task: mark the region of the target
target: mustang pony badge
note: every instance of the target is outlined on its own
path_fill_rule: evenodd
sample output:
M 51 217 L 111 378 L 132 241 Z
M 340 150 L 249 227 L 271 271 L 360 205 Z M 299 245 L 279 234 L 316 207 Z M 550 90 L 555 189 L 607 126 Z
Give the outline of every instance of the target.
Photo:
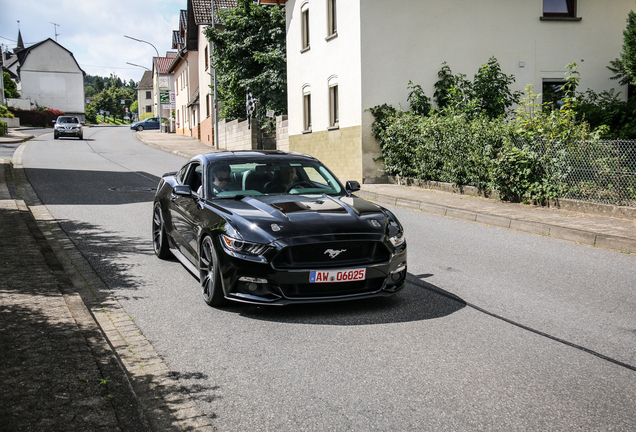
M 332 259 L 336 258 L 339 254 L 346 251 L 346 249 L 340 250 L 328 249 L 323 253 L 330 255 L 328 256 Z

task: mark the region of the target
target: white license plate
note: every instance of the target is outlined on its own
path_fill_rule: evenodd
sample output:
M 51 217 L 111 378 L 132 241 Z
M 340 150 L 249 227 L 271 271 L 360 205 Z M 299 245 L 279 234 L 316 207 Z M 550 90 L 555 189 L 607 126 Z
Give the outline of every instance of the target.
M 345 270 L 335 270 L 327 271 L 315 270 L 310 272 L 310 283 L 333 283 L 365 280 L 366 276 L 366 269 L 349 269 Z

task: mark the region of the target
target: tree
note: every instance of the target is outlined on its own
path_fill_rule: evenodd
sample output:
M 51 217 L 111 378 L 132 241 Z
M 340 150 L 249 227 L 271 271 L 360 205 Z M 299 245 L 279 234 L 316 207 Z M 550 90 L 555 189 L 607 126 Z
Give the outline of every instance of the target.
M 217 74 L 217 94 L 222 105 L 219 111 L 220 117 L 227 119 L 246 118 L 246 94 L 249 89 L 258 102 L 254 117 L 264 120 L 266 111 L 272 109 L 278 115 L 287 113 L 286 56 L 285 36 L 286 32 L 286 22 L 284 9 L 279 7 L 255 5 L 251 0 L 239 0 L 239 6 L 233 9 L 221 9 L 218 14 L 219 19 L 225 26 L 224 30 L 207 27 L 205 32 L 206 36 L 213 44 L 214 64 Z
M 18 93 L 16 84 L 13 80 L 12 81 L 8 72 L 3 72 L 4 92 L 5 98 L 20 98 L 20 94 Z
M 106 89 L 105 89 L 95 96 L 93 100 L 92 105 L 96 111 L 102 110 L 107 111 L 115 118 L 123 118 L 125 115 L 125 107 L 130 105 L 134 97 L 134 90 L 127 88 L 118 88 L 113 85 Z M 120 100 L 125 100 L 126 103 L 122 105 Z
M 615 76 L 611 79 L 618 79 L 620 84 L 629 84 L 636 85 L 636 13 L 630 11 L 628 15 L 626 28 L 623 32 L 623 45 L 620 57 L 610 62 L 608 69 L 615 73 Z

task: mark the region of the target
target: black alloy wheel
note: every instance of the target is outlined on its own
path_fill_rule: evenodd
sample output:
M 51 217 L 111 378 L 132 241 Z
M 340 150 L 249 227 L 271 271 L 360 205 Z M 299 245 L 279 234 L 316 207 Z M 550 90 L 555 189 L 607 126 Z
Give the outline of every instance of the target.
M 217 307 L 225 304 L 225 300 L 221 283 L 220 269 L 218 267 L 213 242 L 209 236 L 206 236 L 202 243 L 199 261 L 200 281 L 203 299 L 210 306 Z
M 170 257 L 171 254 L 167 240 L 164 221 L 161 212 L 161 208 L 158 202 L 154 208 L 152 225 L 153 247 L 156 256 L 162 259 L 166 259 Z

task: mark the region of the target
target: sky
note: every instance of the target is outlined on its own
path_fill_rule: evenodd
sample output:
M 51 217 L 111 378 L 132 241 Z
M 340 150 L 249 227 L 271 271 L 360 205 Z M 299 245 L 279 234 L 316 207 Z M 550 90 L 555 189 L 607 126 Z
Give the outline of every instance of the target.
M 161 56 L 165 56 L 166 51 L 171 50 L 172 31 L 177 30 L 180 10 L 187 8 L 187 0 L 0 0 L 0 42 L 4 51 L 16 47 L 19 27 L 25 47 L 49 38 L 56 40 L 55 32 L 57 31 L 57 42 L 72 53 L 76 60 L 87 75 L 96 75 L 109 77 L 112 72 L 126 82 L 130 80 L 140 81 L 145 69 L 127 64 L 132 63 L 151 69 L 152 59 L 157 53 L 150 45 L 125 38 L 124 35 L 147 41 L 154 45 Z M 60 24 L 56 28 L 52 23 Z

